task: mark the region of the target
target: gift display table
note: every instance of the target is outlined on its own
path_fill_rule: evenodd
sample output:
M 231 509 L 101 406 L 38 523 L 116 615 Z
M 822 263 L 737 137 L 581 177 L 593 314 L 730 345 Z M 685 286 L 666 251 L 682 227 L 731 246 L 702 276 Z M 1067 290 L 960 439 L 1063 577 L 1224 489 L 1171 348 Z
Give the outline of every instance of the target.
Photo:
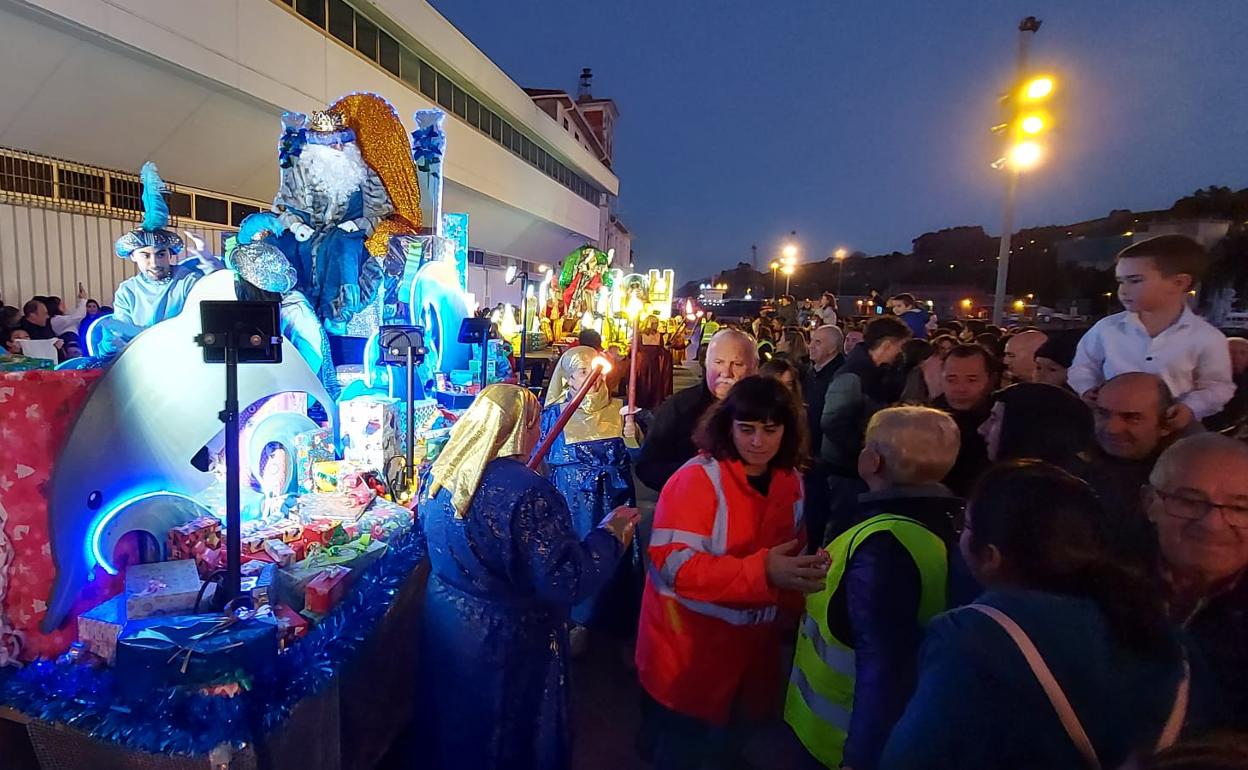
M 95 738 L 66 725 L 33 719 L 14 709 L 0 707 L 0 752 L 4 770 L 255 770 L 365 770 L 375 766 L 411 719 L 410 706 L 415 685 L 416 643 L 427 570 L 418 568 L 400 585 L 390 606 L 353 658 L 325 689 L 296 703 L 286 721 L 240 749 L 197 757 L 149 753 Z

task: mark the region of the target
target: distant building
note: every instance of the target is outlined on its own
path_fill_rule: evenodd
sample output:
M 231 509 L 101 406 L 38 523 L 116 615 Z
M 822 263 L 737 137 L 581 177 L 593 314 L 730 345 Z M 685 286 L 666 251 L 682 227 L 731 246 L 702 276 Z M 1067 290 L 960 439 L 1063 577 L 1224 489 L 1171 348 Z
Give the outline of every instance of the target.
M 1135 232 L 1132 238 L 1134 242 L 1165 234 L 1185 235 L 1197 241 L 1206 249 L 1210 249 L 1228 234 L 1232 221 L 1223 219 L 1194 219 L 1190 220 L 1167 220 L 1150 222 Z

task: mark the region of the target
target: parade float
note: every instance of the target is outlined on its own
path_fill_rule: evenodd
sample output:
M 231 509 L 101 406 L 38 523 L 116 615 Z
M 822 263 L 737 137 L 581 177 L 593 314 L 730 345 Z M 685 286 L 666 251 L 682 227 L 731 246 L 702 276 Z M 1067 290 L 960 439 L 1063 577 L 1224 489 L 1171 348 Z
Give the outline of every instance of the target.
M 93 355 L 53 370 L 0 371 L 0 568 L 0 719 L 23 724 L 41 764 L 59 767 L 367 767 L 378 759 L 407 719 L 413 678 L 412 642 L 418 616 L 422 546 L 413 527 L 415 491 L 456 418 L 456 399 L 469 401 L 493 371 L 488 331 L 473 326 L 466 287 L 466 216 L 441 212 L 443 114 L 436 110 L 417 112 L 410 133 L 389 103 L 375 95 L 357 92 L 311 115 L 285 113 L 278 145 L 281 182 L 272 211 L 247 217 L 216 271 L 195 277 L 180 313 L 150 325 L 105 318 L 93 332 Z M 139 247 L 164 245 L 160 222 L 132 236 Z M 17 750 L 0 730 L 0 756 L 20 756 Z M 395 704 L 384 716 L 366 708 L 380 698 Z

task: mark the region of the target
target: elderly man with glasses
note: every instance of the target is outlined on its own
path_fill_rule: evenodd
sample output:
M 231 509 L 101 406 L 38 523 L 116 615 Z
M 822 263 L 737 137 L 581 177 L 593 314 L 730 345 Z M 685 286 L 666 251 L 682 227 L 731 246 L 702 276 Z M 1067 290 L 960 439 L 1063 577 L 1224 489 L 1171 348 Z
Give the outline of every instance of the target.
M 1162 454 L 1154 469 L 1146 493 L 1147 514 L 1157 527 L 1162 558 L 1172 590 L 1171 613 L 1175 622 L 1184 626 L 1219 687 L 1221 696 L 1209 716 L 1222 725 L 1248 725 L 1248 621 L 1248 445 L 1218 434 L 1202 434 L 1179 440 Z

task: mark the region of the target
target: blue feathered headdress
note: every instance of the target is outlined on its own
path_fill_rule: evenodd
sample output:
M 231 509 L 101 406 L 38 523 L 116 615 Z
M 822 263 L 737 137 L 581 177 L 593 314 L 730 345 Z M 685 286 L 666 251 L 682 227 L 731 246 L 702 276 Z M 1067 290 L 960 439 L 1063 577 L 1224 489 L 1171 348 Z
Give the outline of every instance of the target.
M 128 258 L 137 248 L 150 247 L 169 250 L 175 256 L 183 250 L 183 242 L 180 236 L 167 228 L 170 216 L 168 206 L 163 197 L 165 186 L 159 175 L 156 165 L 148 160 L 139 172 L 143 187 L 142 202 L 145 214 L 141 226 L 127 233 L 115 242 L 115 252 L 119 257 Z

